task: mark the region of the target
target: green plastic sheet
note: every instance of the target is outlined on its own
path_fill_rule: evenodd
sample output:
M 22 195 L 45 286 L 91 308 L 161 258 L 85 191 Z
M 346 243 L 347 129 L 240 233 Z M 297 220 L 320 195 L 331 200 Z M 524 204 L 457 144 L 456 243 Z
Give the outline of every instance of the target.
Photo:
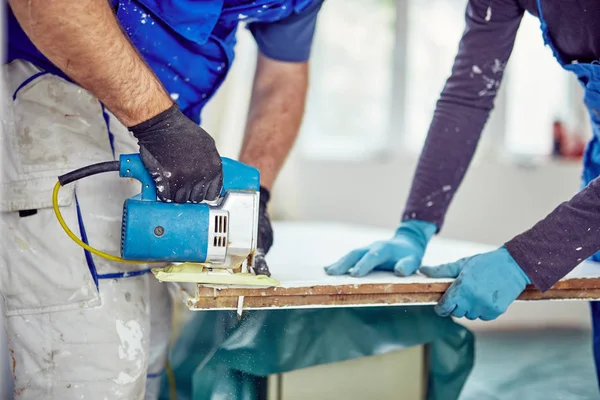
M 258 377 L 287 372 L 302 368 L 387 353 L 409 347 L 427 344 L 428 372 L 427 400 L 457 399 L 473 366 L 474 354 L 474 338 L 471 332 L 451 319 L 438 317 L 430 306 L 387 307 L 378 307 L 246 311 L 240 321 L 234 311 L 209 311 L 197 312 L 184 328 L 170 353 L 170 361 L 175 377 L 178 400 L 205 400 L 228 399 L 258 400 Z M 160 399 L 169 400 L 169 387 L 166 377 L 163 376 Z

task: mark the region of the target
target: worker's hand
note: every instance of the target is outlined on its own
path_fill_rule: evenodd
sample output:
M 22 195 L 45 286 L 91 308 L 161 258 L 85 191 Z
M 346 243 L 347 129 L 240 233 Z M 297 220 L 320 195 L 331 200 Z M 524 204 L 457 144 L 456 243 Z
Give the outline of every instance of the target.
M 465 258 L 455 262 L 435 267 L 421 267 L 420 272 L 431 278 L 456 278 L 452 284 L 435 307 L 435 311 L 441 316 L 465 317 L 469 319 L 493 320 L 506 311 L 508 307 L 521 293 L 531 281 L 504 247 L 494 251 Z
M 221 158 L 216 148 L 213 138 L 204 130 L 181 113 L 176 104 L 172 107 L 150 119 L 129 129 L 138 140 L 142 161 L 156 183 L 158 198 L 163 201 L 174 201 L 178 203 L 193 202 L 201 202 L 205 200 L 214 200 L 219 196 L 223 182 L 223 176 Z
M 326 273 L 330 275 L 340 275 L 348 273 L 354 277 L 363 277 L 373 270 L 390 270 L 400 276 L 408 276 L 413 274 L 420 266 L 427 245 L 431 238 L 437 230 L 436 224 L 415 220 L 410 220 L 401 224 L 392 239 L 385 241 L 378 241 L 367 247 L 354 250 L 335 263 L 325 268 Z
M 273 232 L 269 216 L 267 212 L 267 205 L 271 195 L 267 189 L 261 186 L 260 189 L 260 197 L 259 216 L 258 229 L 257 248 L 254 261 L 254 270 L 257 275 L 264 275 L 269 276 L 271 275 L 267 264 L 265 258 L 273 243 Z

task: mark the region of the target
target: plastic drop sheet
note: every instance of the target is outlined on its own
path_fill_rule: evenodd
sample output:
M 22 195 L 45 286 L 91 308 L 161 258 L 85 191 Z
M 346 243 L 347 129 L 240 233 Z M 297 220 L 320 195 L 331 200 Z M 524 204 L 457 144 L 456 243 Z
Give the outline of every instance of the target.
M 234 311 L 213 311 L 197 312 L 183 329 L 170 354 L 170 360 L 175 376 L 178 400 L 199 399 L 205 400 L 228 399 L 258 400 L 257 378 L 307 367 L 387 353 L 412 346 L 428 344 L 427 362 L 429 366 L 427 400 L 457 399 L 472 368 L 474 357 L 474 339 L 472 333 L 449 318 L 438 317 L 431 306 L 412 306 L 407 307 L 373 307 L 295 310 L 265 310 L 245 312 L 239 321 Z M 169 400 L 169 387 L 167 379 L 163 378 L 160 399 Z
M 572 400 L 585 400 L 600 399 L 600 395 L 592 351 L 592 332 L 587 330 L 565 329 L 550 329 L 546 327 L 538 330 L 506 332 L 483 332 L 477 335 L 475 366 L 460 396 L 460 400 L 511 400 L 516 399 L 539 400 L 557 399 Z

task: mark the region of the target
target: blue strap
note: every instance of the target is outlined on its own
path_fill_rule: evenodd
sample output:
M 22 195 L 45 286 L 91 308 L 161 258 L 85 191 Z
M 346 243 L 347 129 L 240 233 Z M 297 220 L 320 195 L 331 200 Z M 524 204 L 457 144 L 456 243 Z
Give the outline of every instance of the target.
M 537 5 L 541 30 L 542 30 L 542 34 L 545 44 L 549 46 L 555 58 L 562 67 L 564 68 L 567 63 L 564 60 L 562 56 L 558 50 L 553 43 L 549 34 L 548 27 L 543 15 L 541 0 L 536 0 Z
M 87 236 L 83 221 L 79 203 L 77 195 L 75 190 L 75 196 L 77 216 L 81 239 L 84 243 L 89 245 Z M 96 267 L 94 261 L 90 252 L 84 249 L 85 256 L 87 264 L 95 284 L 98 290 L 98 276 Z
M 164 372 L 164 369 L 156 373 L 147 374 L 147 378 L 150 379 L 157 378 L 162 376 Z
M 544 18 L 542 9 L 541 0 L 536 0 L 541 28 L 545 44 L 549 45 L 551 48 L 553 52 L 555 52 L 554 47 L 550 39 L 546 22 Z
M 543 22 L 541 23 L 545 25 L 545 21 L 543 15 L 541 3 L 541 0 L 536 0 L 539 15 L 539 19 Z
M 104 274 L 98 274 L 98 279 L 113 279 L 122 278 L 133 277 L 146 274 L 147 273 L 151 272 L 151 268 L 146 269 L 127 272 L 110 273 Z
M 151 268 L 141 270 L 112 273 L 102 274 L 98 274 L 92 255 L 90 252 L 84 249 L 86 261 L 91 274 L 97 289 L 98 289 L 98 281 L 102 279 L 115 279 L 133 277 L 143 275 L 151 272 Z M 75 196 L 77 215 L 81 239 L 85 244 L 89 244 L 79 204 L 77 195 L 75 190 Z
M 21 83 L 14 92 L 12 97 L 14 102 L 16 99 L 17 95 L 19 91 L 29 83 L 39 77 L 48 73 L 47 71 L 43 71 L 35 74 L 31 76 Z
M 110 129 L 110 115 L 108 114 L 104 105 L 101 101 L 100 103 L 101 107 L 103 116 L 106 126 L 108 134 L 109 140 L 110 145 L 113 157 L 113 159 L 116 159 L 114 144 L 114 136 Z

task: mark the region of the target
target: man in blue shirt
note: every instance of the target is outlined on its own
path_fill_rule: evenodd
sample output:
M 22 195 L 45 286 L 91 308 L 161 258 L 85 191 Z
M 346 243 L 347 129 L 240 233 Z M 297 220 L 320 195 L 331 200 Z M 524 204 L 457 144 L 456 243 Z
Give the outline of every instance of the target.
M 6 321 L 16 394 L 25 399 L 111 398 L 125 399 L 154 397 L 165 359 L 171 307 L 166 287 L 148 276 L 148 269 L 101 260 L 79 250 L 62 234 L 54 220 L 49 199 L 57 174 L 130 152 L 140 152 L 145 165 L 155 179 L 161 200 L 178 202 L 214 200 L 220 192 L 223 178 L 220 157 L 212 137 L 199 126 L 201 110 L 224 80 L 234 58 L 235 34 L 240 21 L 245 22 L 256 40 L 259 51 L 251 103 L 240 161 L 257 167 L 261 173 L 261 205 L 256 272 L 269 274 L 264 258 L 274 240 L 266 208 L 273 183 L 295 139 L 301 122 L 308 83 L 308 60 L 317 17 L 323 0 L 78 0 L 9 0 L 7 60 L 4 65 L 6 118 L 3 122 L 2 224 L 3 236 L 15 238 L 4 250 L 0 270 L 0 290 L 6 302 Z M 123 198 L 139 189 L 135 183 L 102 176 L 79 182 L 75 189 L 65 189 L 60 201 L 66 221 L 78 225 L 81 237 L 105 251 L 118 252 L 121 208 L 106 198 Z

